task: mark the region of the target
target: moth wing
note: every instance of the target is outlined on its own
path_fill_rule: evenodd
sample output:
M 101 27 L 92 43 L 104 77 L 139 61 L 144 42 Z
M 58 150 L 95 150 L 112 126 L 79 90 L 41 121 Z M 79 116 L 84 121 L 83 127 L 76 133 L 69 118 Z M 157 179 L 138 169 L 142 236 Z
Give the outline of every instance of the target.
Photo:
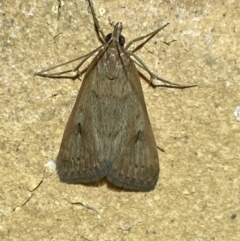
M 145 103 L 142 89 L 138 72 L 133 61 L 127 56 L 125 56 L 127 64 L 125 67 L 125 77 L 130 89 L 130 93 L 122 104 L 129 109 L 125 112 L 122 110 L 122 118 L 121 123 L 125 123 L 125 127 L 126 129 L 119 133 L 119 144 L 117 137 L 114 144 L 117 149 L 116 155 L 112 159 L 109 171 L 106 178 L 112 183 L 117 186 L 129 189 L 143 191 L 148 191 L 153 189 L 157 182 L 159 174 L 159 162 L 156 143 L 150 123 Z M 119 103 L 119 108 L 121 108 L 121 102 Z
M 98 141 L 95 135 L 97 131 L 96 128 L 96 118 L 94 117 L 98 108 L 97 97 L 94 93 L 94 88 L 96 88 L 97 75 L 96 66 L 100 63 L 98 63 L 102 56 L 103 52 L 100 52 L 93 60 L 88 69 L 81 86 L 76 100 L 65 129 L 63 136 L 62 141 L 57 159 L 57 171 L 61 181 L 69 183 L 88 183 L 97 181 L 106 175 L 108 171 L 107 164 L 104 160 L 100 160 L 98 154 Z

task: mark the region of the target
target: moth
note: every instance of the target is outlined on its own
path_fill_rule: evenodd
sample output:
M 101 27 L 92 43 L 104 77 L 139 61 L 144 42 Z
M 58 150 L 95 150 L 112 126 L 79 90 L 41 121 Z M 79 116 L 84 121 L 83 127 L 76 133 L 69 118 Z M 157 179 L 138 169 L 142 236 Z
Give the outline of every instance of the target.
M 70 72 L 77 72 L 84 61 L 97 52 L 97 54 L 92 61 L 87 70 L 64 132 L 57 160 L 57 172 L 61 181 L 68 183 L 93 183 L 105 177 L 111 183 L 118 187 L 138 191 L 149 191 L 155 188 L 159 175 L 159 161 L 157 147 L 145 104 L 144 97 L 140 81 L 139 73 L 136 67 L 135 62 L 141 67 L 149 72 L 151 79 L 158 79 L 165 85 L 170 85 L 181 88 L 194 86 L 184 86 L 164 80 L 154 75 L 136 55 L 127 49 L 135 42 L 153 36 L 168 25 L 168 23 L 151 33 L 133 40 L 124 48 L 125 39 L 121 34 L 123 26 L 121 22 L 117 22 L 113 28 L 113 32 L 105 36 L 101 29 L 95 13 L 92 1 L 88 0 L 93 17 L 95 26 L 103 40 L 104 44 L 87 55 L 82 57 L 84 59 L 74 69 L 57 73 L 48 74 L 49 71 L 61 65 L 36 73 L 36 75 L 47 77 L 57 77 Z M 81 58 L 78 58 L 66 63 L 72 62 Z

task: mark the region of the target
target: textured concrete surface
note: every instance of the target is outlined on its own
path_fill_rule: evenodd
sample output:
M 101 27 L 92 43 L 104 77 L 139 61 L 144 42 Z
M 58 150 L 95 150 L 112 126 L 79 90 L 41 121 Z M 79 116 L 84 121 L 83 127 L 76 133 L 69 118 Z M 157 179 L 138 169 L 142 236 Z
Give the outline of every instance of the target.
M 124 26 L 123 33 L 127 42 L 137 37 L 145 34 L 168 22 L 169 26 L 154 37 L 137 53 L 153 72 L 171 81 L 179 83 L 197 83 L 198 87 L 183 90 L 164 88 L 153 88 L 142 78 L 142 85 L 148 110 L 157 143 L 165 149 L 165 153 L 159 152 L 161 172 L 158 183 L 154 191 L 147 193 L 140 193 L 120 191 L 109 187 L 105 182 L 98 186 L 68 185 L 60 182 L 55 172 L 51 172 L 45 165 L 48 161 L 56 159 L 65 125 L 81 84 L 81 80 L 57 79 L 50 79 L 33 76 L 35 72 L 85 54 L 101 45 L 94 31 L 92 18 L 86 0 L 64 1 L 59 9 L 57 0 L 28 1 L 11 0 L 0 2 L 0 47 L 1 51 L 0 98 L 0 234 L 1 240 L 152 240 L 176 241 L 195 240 L 201 241 L 220 240 L 240 240 L 240 123 L 232 113 L 240 103 L 240 83 L 239 79 L 240 39 L 240 1 L 177 1 L 125 0 L 121 1 L 99 0 L 94 1 L 98 18 L 105 33 L 111 32 L 110 21 L 122 21 Z

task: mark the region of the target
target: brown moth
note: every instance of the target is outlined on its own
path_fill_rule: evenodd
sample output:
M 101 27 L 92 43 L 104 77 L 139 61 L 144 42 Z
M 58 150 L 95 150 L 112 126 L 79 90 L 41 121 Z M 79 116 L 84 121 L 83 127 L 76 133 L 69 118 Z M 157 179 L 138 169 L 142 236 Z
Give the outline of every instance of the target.
M 93 51 L 77 66 L 72 70 L 62 72 L 53 74 L 45 74 L 43 73 L 55 68 L 54 67 L 35 74 L 47 77 L 56 77 L 69 72 L 78 70 L 82 63 L 94 53 L 98 51 L 97 55 L 92 61 L 87 70 L 75 103 L 65 129 L 57 160 L 57 170 L 60 180 L 67 183 L 90 183 L 95 182 L 105 177 L 110 182 L 116 186 L 138 191 L 149 191 L 155 188 L 159 176 L 159 161 L 157 148 L 147 111 L 141 86 L 139 74 L 134 62 L 129 56 L 135 57 L 141 67 L 148 71 L 152 79 L 155 78 L 162 81 L 166 85 L 172 85 L 176 87 L 190 87 L 172 83 L 164 80 L 151 73 L 137 56 L 127 50 L 132 43 L 154 35 L 169 24 L 166 24 L 162 27 L 147 35 L 131 41 L 126 48 L 124 48 L 125 38 L 121 35 L 122 27 L 122 23 L 116 23 L 112 33 L 105 36 L 100 28 L 91 0 L 89 0 L 90 7 L 93 15 L 95 26 L 104 39 L 106 44 Z M 80 58 L 67 62 L 69 63 L 77 60 Z

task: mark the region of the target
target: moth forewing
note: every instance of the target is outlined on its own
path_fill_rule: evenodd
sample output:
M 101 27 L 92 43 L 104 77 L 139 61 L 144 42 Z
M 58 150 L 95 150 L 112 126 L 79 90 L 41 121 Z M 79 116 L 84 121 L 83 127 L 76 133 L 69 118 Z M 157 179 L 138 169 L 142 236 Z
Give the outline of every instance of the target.
M 148 191 L 154 188 L 158 179 L 159 173 L 159 162 L 156 144 L 148 116 L 141 85 L 139 75 L 134 63 L 128 55 L 122 52 L 121 55 L 125 70 L 125 74 L 121 76 L 118 80 L 123 86 L 127 86 L 126 95 L 123 101 L 120 102 L 122 110 L 125 108 L 125 112 L 122 112 L 122 117 L 121 122 L 125 123 L 125 131 L 121 133 L 121 142 L 117 143 L 118 147 L 117 153 L 112 163 L 111 168 L 106 178 L 117 186 L 122 186 L 129 189 Z

